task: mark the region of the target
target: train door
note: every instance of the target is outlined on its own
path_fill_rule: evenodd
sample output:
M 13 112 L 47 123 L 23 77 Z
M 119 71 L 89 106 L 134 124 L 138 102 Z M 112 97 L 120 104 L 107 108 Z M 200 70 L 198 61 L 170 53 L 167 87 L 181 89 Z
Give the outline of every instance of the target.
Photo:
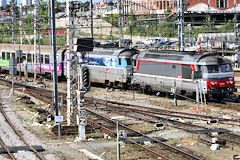
M 182 65 L 182 81 L 181 88 L 182 94 L 185 94 L 188 90 L 188 92 L 193 93 L 195 90 L 195 86 L 193 82 L 192 77 L 193 69 L 191 65 Z
M 33 72 L 31 65 L 32 66 L 31 62 L 32 64 L 32 54 L 28 53 L 27 56 L 27 65 L 26 63 L 27 67 L 27 71 L 31 73 Z

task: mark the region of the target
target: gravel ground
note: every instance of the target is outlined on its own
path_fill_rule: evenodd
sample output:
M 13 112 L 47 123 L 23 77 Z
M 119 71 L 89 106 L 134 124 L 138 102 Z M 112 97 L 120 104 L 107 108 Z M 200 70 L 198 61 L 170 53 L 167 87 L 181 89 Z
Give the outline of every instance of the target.
M 109 90 L 107 91 L 103 88 L 98 88 L 92 87 L 90 92 L 85 96 L 105 99 L 110 100 L 114 100 L 138 105 L 142 105 L 161 108 L 178 110 L 197 113 L 194 111 L 190 111 L 186 109 L 192 108 L 197 105 L 189 101 L 183 100 L 178 100 L 178 107 L 174 107 L 173 99 L 169 99 L 164 97 L 159 97 L 152 95 L 147 95 L 141 94 L 136 91 L 114 90 L 113 91 Z M 80 143 L 73 143 L 69 146 L 67 142 L 73 142 L 73 139 L 63 139 L 59 145 L 56 142 L 58 141 L 55 139 L 44 143 L 44 145 L 35 137 L 37 136 L 31 135 L 25 137 L 27 137 L 34 136 L 31 138 L 32 144 L 42 145 L 47 151 L 44 153 L 46 158 L 50 160 L 53 159 L 69 159 L 67 158 L 59 157 L 53 152 L 61 153 L 68 157 L 78 160 L 81 154 L 73 148 L 86 148 Z M 173 130 L 167 130 L 160 132 L 156 132 L 150 136 L 162 136 L 168 139 L 172 142 L 179 143 L 188 148 L 194 148 L 194 150 L 198 150 L 198 146 L 202 151 L 199 153 L 205 154 L 204 150 L 210 152 L 205 156 L 211 155 L 209 159 L 215 159 L 220 157 L 225 154 L 224 152 L 220 151 L 218 152 L 219 156 L 214 155 L 214 153 L 208 148 L 210 147 L 201 144 L 199 145 L 197 141 L 186 133 L 175 129 Z M 207 107 L 208 112 L 200 112 L 203 114 L 219 116 L 222 116 L 222 114 L 232 117 L 240 117 L 240 114 L 238 114 L 234 111 L 226 109 L 219 108 L 208 105 Z M 98 149 L 101 153 L 95 153 L 98 155 L 109 149 L 100 144 L 104 142 L 100 142 L 98 147 L 98 141 L 99 140 L 95 139 L 95 143 L 85 142 L 87 143 L 95 148 L 99 148 Z M 233 127 L 227 126 L 232 130 L 239 132 L 239 127 Z M 115 153 L 115 146 L 112 151 L 110 150 L 105 154 L 110 156 L 111 152 Z M 65 85 L 61 85 L 60 90 L 66 91 Z M 25 125 L 29 125 L 29 123 L 23 123 L 19 129 L 24 128 Z M 7 91 L 1 95 L 8 95 L 10 91 Z M 94 151 L 90 149 L 88 150 L 94 153 Z M 25 131 L 22 131 L 24 135 L 25 135 Z M 228 151 L 229 153 L 233 153 L 232 151 Z M 4 159 L 4 157 L 0 157 L 0 159 Z M 103 151 L 101 151 L 101 146 L 102 148 Z M 37 99 L 33 101 L 38 101 Z M 216 124 L 216 126 L 220 124 Z M 108 140 L 106 143 L 108 144 Z
M 30 145 L 39 145 L 43 147 L 47 151 L 40 153 L 40 154 L 44 156 L 47 160 L 60 160 L 59 156 L 54 154 L 54 152 L 52 153 L 48 150 L 48 146 L 47 146 L 42 143 L 41 142 L 37 136 L 33 134 L 29 131 L 25 129 L 26 124 L 19 119 L 18 118 L 15 114 L 14 105 L 15 107 L 16 100 L 15 102 L 15 97 L 9 97 L 9 92 L 11 91 L 7 88 L 0 86 L 0 91 L 1 89 L 0 96 L 1 102 L 7 115 L 11 121 L 15 126 L 19 132 L 20 132 Z M 26 146 L 14 132 L 10 126 L 5 122 L 4 118 L 1 114 L 0 116 L 0 123 L 1 121 L 0 130 L 0 135 L 1 137 L 4 141 L 6 145 L 10 147 L 17 146 Z M 32 160 L 39 159 L 31 152 L 19 151 L 18 153 L 14 153 L 14 157 L 19 160 Z M 7 159 L 2 155 L 0 155 L 0 159 Z

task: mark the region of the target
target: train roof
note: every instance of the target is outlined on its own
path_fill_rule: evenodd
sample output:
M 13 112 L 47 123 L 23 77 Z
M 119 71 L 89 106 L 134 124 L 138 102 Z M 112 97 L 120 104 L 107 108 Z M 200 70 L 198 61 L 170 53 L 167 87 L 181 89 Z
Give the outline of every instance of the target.
M 135 49 L 121 48 L 93 48 L 95 49 L 91 52 L 89 52 L 89 54 L 99 56 L 110 56 L 122 58 L 131 58 L 133 55 L 138 53 L 139 51 Z
M 19 50 L 23 50 L 23 52 L 28 53 L 34 53 L 34 45 L 30 45 L 24 44 L 23 45 L 19 44 L 0 44 L 0 50 L 3 51 L 15 51 L 21 49 Z M 51 54 L 52 52 L 52 47 L 48 45 L 41 45 L 40 47 L 40 51 L 43 55 L 43 53 Z M 67 47 L 63 47 L 57 46 L 57 53 L 62 53 L 66 48 Z
M 206 63 L 210 64 L 223 63 L 231 63 L 231 61 L 221 56 L 217 56 L 216 54 L 206 52 L 202 53 L 201 52 L 185 51 L 180 51 L 166 50 L 156 51 L 152 50 L 148 50 L 148 51 L 141 52 L 138 56 L 138 58 L 142 59 L 157 60 L 172 61 L 197 63 L 201 63 L 206 64 Z

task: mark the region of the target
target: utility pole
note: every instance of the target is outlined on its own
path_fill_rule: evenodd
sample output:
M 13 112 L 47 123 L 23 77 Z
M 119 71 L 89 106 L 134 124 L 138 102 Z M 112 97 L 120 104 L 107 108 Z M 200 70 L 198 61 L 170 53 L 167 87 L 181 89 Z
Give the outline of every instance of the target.
M 40 47 L 40 38 L 39 27 L 40 29 L 39 24 L 39 2 L 37 1 L 35 2 L 34 15 L 34 82 L 36 82 L 37 74 L 37 54 L 39 55 L 38 58 L 39 63 L 41 63 Z
M 52 16 L 51 26 L 52 36 L 52 43 L 53 41 L 52 50 L 53 56 L 54 60 L 53 58 L 54 70 L 54 80 L 53 78 L 54 84 L 54 96 L 55 112 L 55 116 L 58 116 L 58 89 L 57 80 L 58 82 L 57 77 L 57 60 L 56 56 L 57 58 L 56 47 L 56 41 L 55 24 L 55 0 L 52 0 L 51 6 Z
M 178 33 L 179 47 L 179 51 L 184 51 L 184 2 L 183 0 L 179 0 L 177 1 L 178 13 Z
M 90 0 L 90 12 L 91 26 L 91 38 L 95 37 L 94 36 L 93 29 L 93 4 L 92 0 Z
M 237 6 L 236 0 L 234 0 L 234 24 L 235 28 L 234 26 L 235 38 L 235 44 L 239 44 L 240 34 L 240 25 L 237 21 L 236 4 Z M 235 50 L 235 68 L 239 68 L 240 67 L 239 64 L 240 57 L 239 50 L 239 49 L 238 46 Z
M 121 134 L 119 130 L 119 123 L 117 120 L 116 124 L 117 132 L 117 160 L 120 160 L 121 159 L 120 154 L 120 144 L 119 140 L 120 138 L 120 134 Z
M 70 50 L 70 13 L 69 11 L 70 7 L 69 9 L 70 0 L 66 0 L 66 13 L 67 21 L 66 19 L 67 35 L 67 48 L 66 52 L 67 56 L 67 125 L 70 125 L 71 119 L 70 120 L 71 116 L 71 108 L 72 104 L 71 95 L 71 77 L 70 68 L 71 64 L 70 53 L 71 55 Z
M 52 35 L 51 26 L 51 0 L 48 0 L 48 23 L 49 33 L 48 31 L 49 35 L 49 44 L 51 47 L 52 43 L 52 38 L 51 33 Z
M 123 27 L 122 29 L 123 23 L 123 13 L 122 4 L 122 0 L 118 0 L 118 6 L 119 16 L 118 20 L 119 30 L 119 37 L 120 35 L 119 43 L 119 47 L 122 47 L 123 39 Z
M 20 14 L 19 18 L 20 32 L 20 44 L 23 44 L 23 33 L 22 20 L 22 2 L 20 5 Z
M 15 44 L 16 44 L 16 13 L 15 15 L 16 2 L 17 1 L 13 0 L 12 3 L 11 7 L 12 5 L 11 9 L 12 19 L 12 43 Z

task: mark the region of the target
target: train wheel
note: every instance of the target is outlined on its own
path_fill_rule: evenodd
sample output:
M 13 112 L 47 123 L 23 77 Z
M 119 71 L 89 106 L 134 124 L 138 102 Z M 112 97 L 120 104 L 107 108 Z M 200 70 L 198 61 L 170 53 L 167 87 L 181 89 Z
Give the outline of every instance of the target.
M 145 86 L 145 93 L 150 94 L 153 92 L 150 86 Z

